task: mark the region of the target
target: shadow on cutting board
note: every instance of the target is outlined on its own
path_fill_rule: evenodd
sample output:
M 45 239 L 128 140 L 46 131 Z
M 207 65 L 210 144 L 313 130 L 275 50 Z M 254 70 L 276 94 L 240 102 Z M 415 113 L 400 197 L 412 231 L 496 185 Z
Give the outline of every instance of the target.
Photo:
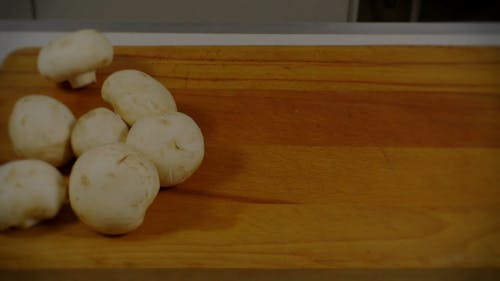
M 206 147 L 205 159 L 197 172 L 185 182 L 180 185 L 170 188 L 163 187 L 159 194 L 150 208 L 143 224 L 137 231 L 137 236 L 153 234 L 161 234 L 187 230 L 191 229 L 202 230 L 222 229 L 230 227 L 236 222 L 239 211 L 243 205 L 239 204 L 239 200 L 228 195 L 211 192 L 216 187 L 230 181 L 234 177 L 241 172 L 243 167 L 241 155 L 233 149 L 217 147 L 219 148 Z

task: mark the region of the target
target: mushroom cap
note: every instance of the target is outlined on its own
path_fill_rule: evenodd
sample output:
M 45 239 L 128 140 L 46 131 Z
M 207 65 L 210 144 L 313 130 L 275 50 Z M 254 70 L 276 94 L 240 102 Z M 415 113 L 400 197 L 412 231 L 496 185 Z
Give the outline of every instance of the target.
M 73 128 L 71 136 L 71 142 L 73 150 L 76 156 L 80 156 L 84 152 L 90 149 L 101 145 L 118 142 L 124 143 L 128 132 L 128 128 L 124 121 L 116 114 L 107 108 L 101 107 L 89 111 L 80 117 L 76 122 Z
M 131 128 L 127 137 L 126 144 L 141 152 L 152 161 L 157 167 L 160 178 L 160 182 L 162 186 L 172 186 L 183 182 L 194 173 L 201 163 L 204 156 L 204 139 L 201 131 L 193 119 L 185 114 L 178 112 L 174 112 L 157 116 L 144 118 L 137 121 Z
M 145 73 L 137 70 L 123 70 L 115 72 L 104 81 L 101 92 L 103 99 L 111 104 L 116 112 L 131 126 L 137 120 L 144 117 L 159 115 L 165 113 L 177 111 L 175 101 L 171 94 L 161 83 Z
M 6 229 L 12 227 L 28 228 L 42 220 L 54 217 L 58 212 L 65 201 L 67 189 L 63 177 L 57 169 L 45 162 L 39 160 L 29 159 L 13 161 L 0 166 L 0 230 Z
M 56 82 L 61 82 L 67 80 L 72 77 L 109 65 L 113 57 L 113 48 L 109 40 L 101 33 L 95 30 L 86 29 L 71 33 L 50 42 L 40 50 L 38 57 L 37 63 L 39 71 L 42 75 L 47 77 Z
M 9 135 L 16 152 L 21 156 L 43 160 L 55 166 L 59 166 L 65 164 L 73 155 L 70 144 L 70 139 L 71 131 L 75 121 L 73 113 L 62 103 L 52 97 L 40 95 L 30 95 L 20 98 L 15 104 L 9 119 Z
M 157 170 L 153 164 L 141 154 L 121 143 L 116 143 L 96 147 L 82 154 L 74 164 L 69 181 L 69 197 L 71 205 L 80 220 L 98 232 L 111 235 L 122 234 L 133 230 L 141 225 L 146 211 L 156 196 L 159 190 L 159 180 Z

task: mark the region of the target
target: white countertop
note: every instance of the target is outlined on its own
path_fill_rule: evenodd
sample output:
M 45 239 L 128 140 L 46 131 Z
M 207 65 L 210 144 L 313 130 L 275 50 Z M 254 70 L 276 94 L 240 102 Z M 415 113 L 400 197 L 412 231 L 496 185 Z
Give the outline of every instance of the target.
M 413 24 L 398 24 L 403 27 L 398 29 L 391 28 L 396 25 L 364 24 L 367 34 L 363 34 L 363 24 L 349 25 L 334 25 L 322 26 L 318 33 L 312 34 L 315 28 L 310 26 L 295 33 L 287 29 L 282 33 L 198 33 L 190 31 L 186 33 L 172 32 L 129 32 L 113 31 L 105 33 L 114 45 L 437 45 L 490 46 L 500 46 L 500 32 L 496 32 L 499 24 L 491 24 L 485 27 L 477 28 L 477 25 L 447 25 L 460 28 L 449 29 L 443 28 L 443 25 L 438 25 L 434 28 L 428 24 L 417 25 Z M 17 49 L 25 47 L 42 46 L 51 40 L 61 36 L 69 31 L 34 31 L 23 28 L 17 29 L 0 25 L 0 62 L 10 53 Z M 419 30 L 420 25 L 425 28 Z M 75 25 L 75 29 L 81 27 Z

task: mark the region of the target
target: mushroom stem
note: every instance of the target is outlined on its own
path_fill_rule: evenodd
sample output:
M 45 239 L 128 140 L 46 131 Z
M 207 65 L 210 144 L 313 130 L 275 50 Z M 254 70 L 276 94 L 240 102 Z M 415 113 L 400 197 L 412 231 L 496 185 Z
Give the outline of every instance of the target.
M 71 85 L 72 88 L 79 88 L 87 85 L 92 83 L 96 81 L 96 76 L 95 71 L 89 71 L 91 72 L 86 72 L 73 77 L 68 80 Z

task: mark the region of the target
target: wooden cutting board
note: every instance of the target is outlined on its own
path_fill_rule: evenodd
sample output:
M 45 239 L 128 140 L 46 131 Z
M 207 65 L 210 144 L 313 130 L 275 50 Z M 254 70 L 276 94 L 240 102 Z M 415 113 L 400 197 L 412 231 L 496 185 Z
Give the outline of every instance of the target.
M 46 94 L 64 102 L 78 116 L 97 106 L 107 106 L 100 97 L 100 86 L 108 75 L 117 70 L 131 68 L 149 73 L 172 91 L 179 108 L 197 121 L 205 136 L 206 156 L 201 167 L 193 177 L 175 188 L 162 190 L 149 210 L 144 223 L 139 229 L 125 236 L 109 237 L 99 235 L 80 223 L 68 206 L 53 220 L 26 230 L 0 232 L 0 269 L 172 268 L 311 269 L 377 269 L 500 268 L 500 48 L 476 47 L 362 47 L 117 47 L 112 66 L 98 71 L 98 83 L 82 90 L 73 90 L 47 81 L 36 72 L 36 48 L 17 50 L 5 60 L 0 73 L 0 164 L 15 158 L 7 133 L 7 121 L 13 104 L 19 97 L 30 94 Z

